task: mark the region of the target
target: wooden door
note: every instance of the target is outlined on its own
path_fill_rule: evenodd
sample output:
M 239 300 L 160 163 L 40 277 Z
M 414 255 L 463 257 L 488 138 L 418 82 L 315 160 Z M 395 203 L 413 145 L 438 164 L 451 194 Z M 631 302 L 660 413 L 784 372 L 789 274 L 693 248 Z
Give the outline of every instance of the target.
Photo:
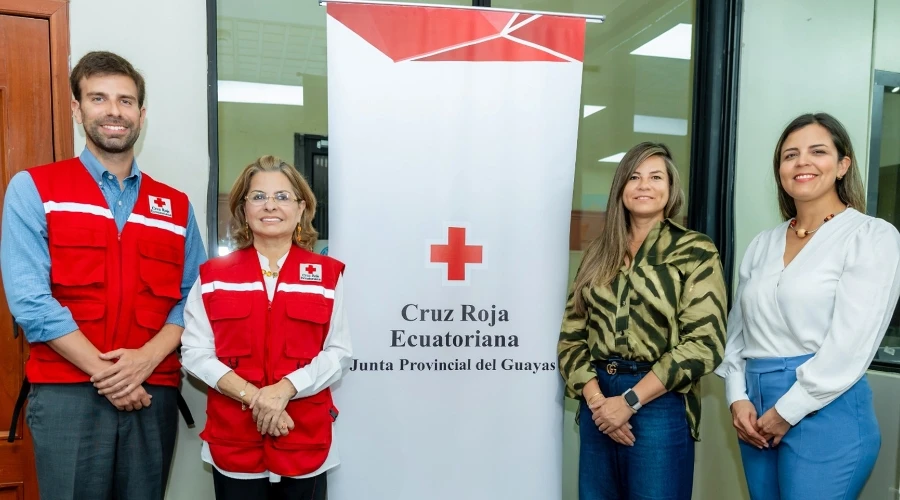
M 18 171 L 72 156 L 72 124 L 68 107 L 70 93 L 66 79 L 68 51 L 67 3 L 58 1 L 36 0 L 20 1 L 0 0 L 0 208 L 9 181 Z M 3 292 L 0 287 L 0 500 L 35 500 L 39 499 L 30 434 L 20 416 L 15 441 L 7 442 L 12 411 L 24 376 L 24 366 L 29 347 L 13 322 Z M 14 276 L 2 276 L 4 281 L 16 280 Z M 60 30 L 60 21 L 65 21 L 64 32 Z M 60 68 L 60 54 L 64 63 Z

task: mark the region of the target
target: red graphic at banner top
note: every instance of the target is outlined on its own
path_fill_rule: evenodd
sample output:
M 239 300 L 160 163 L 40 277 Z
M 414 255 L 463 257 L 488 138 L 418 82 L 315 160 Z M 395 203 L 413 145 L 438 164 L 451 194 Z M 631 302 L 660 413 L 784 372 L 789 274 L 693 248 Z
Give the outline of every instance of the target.
M 499 61 L 509 60 L 522 61 L 565 61 L 565 60 L 546 52 L 503 38 L 496 38 L 475 45 L 471 45 L 416 60 L 425 61 L 474 61 L 478 60 Z
M 585 19 L 450 8 L 327 3 L 327 11 L 330 16 L 354 32 L 395 62 L 412 60 L 417 61 L 583 61 L 585 25 Z
M 483 260 L 483 245 L 466 245 L 466 229 L 461 227 L 448 227 L 448 245 L 430 245 L 430 262 L 435 263 L 447 263 L 447 281 L 465 281 L 465 264 L 480 264 Z

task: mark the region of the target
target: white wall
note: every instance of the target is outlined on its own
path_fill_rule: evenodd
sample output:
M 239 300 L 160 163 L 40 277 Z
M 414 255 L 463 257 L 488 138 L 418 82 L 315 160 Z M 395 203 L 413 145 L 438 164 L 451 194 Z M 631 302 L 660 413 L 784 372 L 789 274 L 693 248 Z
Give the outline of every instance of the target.
M 209 172 L 206 79 L 206 7 L 203 1 L 156 0 L 152 2 L 113 0 L 73 0 L 70 5 L 71 65 L 90 50 L 110 50 L 126 58 L 145 76 L 147 87 L 147 120 L 137 147 L 139 167 L 150 175 L 187 193 L 191 200 L 202 235 L 206 235 L 206 197 Z M 205 421 L 205 393 L 186 382 L 182 391 L 193 412 L 198 427 L 189 430 L 181 419 L 175 458 L 167 498 L 174 500 L 213 498 L 212 475 L 204 469 L 199 456 L 200 444 L 198 433 Z M 76 125 L 75 144 L 76 155 L 82 150 L 85 142 L 83 130 Z
M 900 0 L 876 0 L 874 69 L 896 72 L 900 72 L 900 25 Z

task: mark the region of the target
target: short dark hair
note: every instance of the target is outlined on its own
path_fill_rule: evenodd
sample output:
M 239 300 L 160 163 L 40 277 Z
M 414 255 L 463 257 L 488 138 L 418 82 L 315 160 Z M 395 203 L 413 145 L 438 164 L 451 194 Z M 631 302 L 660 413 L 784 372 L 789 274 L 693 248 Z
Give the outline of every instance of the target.
M 80 84 L 82 78 L 89 78 L 94 76 L 119 75 L 127 76 L 133 80 L 137 88 L 138 94 L 137 98 L 139 106 L 143 106 L 145 95 L 145 81 L 141 74 L 127 60 L 116 54 L 105 51 L 93 51 L 84 55 L 72 70 L 70 77 L 70 85 L 75 99 L 80 103 L 82 98 Z

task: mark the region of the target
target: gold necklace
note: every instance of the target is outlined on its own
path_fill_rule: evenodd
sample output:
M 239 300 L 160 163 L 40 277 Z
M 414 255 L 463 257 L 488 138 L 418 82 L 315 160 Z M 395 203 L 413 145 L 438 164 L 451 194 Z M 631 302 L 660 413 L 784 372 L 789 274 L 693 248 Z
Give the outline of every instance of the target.
M 278 271 L 270 271 L 266 269 L 262 269 L 264 276 L 271 278 L 277 278 L 279 273 Z

